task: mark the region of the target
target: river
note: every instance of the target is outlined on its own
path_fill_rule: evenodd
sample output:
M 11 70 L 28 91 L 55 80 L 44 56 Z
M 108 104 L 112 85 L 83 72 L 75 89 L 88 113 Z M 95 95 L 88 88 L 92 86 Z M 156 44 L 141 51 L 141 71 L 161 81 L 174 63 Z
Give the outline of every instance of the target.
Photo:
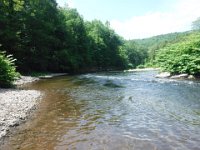
M 33 117 L 23 125 L 20 126 L 14 134 L 5 144 L 2 149 L 9 150 L 9 149 L 32 150 L 67 150 L 65 149 L 92 150 L 143 150 L 200 150 L 200 81 L 160 79 L 154 78 L 156 71 L 146 71 L 144 72 L 112 72 L 88 74 L 73 76 L 69 76 L 39 81 L 30 85 L 25 89 L 34 89 L 43 91 L 44 95 L 39 108 Z

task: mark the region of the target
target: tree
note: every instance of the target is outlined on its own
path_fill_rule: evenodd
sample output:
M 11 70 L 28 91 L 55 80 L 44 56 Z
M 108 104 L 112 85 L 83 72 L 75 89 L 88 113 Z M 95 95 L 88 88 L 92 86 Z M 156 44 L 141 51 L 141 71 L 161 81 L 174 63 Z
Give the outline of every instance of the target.
M 22 18 L 22 13 L 23 1 L 18 0 L 12 1 L 14 0 L 10 0 L 4 1 L 6 0 L 1 0 L 0 3 L 0 44 L 2 45 L 2 49 L 6 49 L 8 53 L 13 54 L 15 49 L 16 50 L 18 46 L 19 40 L 20 29 L 22 25 L 21 16 Z
M 148 56 L 147 55 L 147 50 L 143 47 L 139 45 L 139 44 L 132 40 L 128 41 L 126 41 L 125 45 L 125 49 L 127 54 L 129 65 L 129 67 L 134 68 L 141 64 L 144 64 L 145 60 L 145 58 L 146 60 Z
M 88 62 L 88 53 L 87 36 L 86 32 L 85 23 L 83 19 L 77 11 L 76 9 L 72 9 L 67 7 L 64 8 L 60 8 L 59 10 L 60 12 L 63 17 L 63 23 L 65 28 L 65 32 L 66 36 L 65 37 L 65 41 L 63 41 L 64 45 L 63 50 L 62 49 L 61 53 L 65 54 L 65 59 L 63 56 L 62 59 L 65 63 L 66 61 L 66 67 L 68 64 L 69 69 L 72 71 L 80 70 L 80 68 L 85 68 Z
M 91 22 L 86 22 L 87 36 L 88 34 L 89 39 L 89 43 L 90 55 L 94 65 L 98 68 L 101 69 L 120 68 L 124 68 L 124 63 L 121 53 L 120 55 L 122 45 L 124 44 L 122 38 L 117 35 L 110 27 L 107 21 L 105 24 L 98 20 L 94 20 Z
M 123 50 L 124 40 L 116 34 L 115 31 L 110 28 L 109 22 L 103 23 L 100 21 L 96 20 L 89 22 L 85 22 L 82 16 L 78 13 L 76 9 L 72 9 L 67 7 L 63 8 L 58 8 L 55 0 L 0 0 L 0 44 L 2 45 L 2 49 L 7 49 L 6 54 L 12 54 L 17 59 L 16 64 L 20 72 L 28 72 L 37 71 L 41 72 L 45 71 L 56 72 L 79 72 L 102 69 L 124 68 L 127 65 L 125 48 Z

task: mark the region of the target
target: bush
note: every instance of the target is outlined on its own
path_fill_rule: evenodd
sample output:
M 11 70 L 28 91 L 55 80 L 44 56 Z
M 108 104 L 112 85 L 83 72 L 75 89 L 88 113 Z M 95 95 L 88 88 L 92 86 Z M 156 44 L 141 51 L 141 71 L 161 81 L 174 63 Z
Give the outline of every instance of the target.
M 167 71 L 173 74 L 187 73 L 188 74 L 199 75 L 200 73 L 200 35 L 196 33 L 191 35 L 184 41 L 179 42 L 166 47 L 160 50 L 156 57 L 156 63 L 163 71 Z
M 5 56 L 5 52 L 0 52 L 0 87 L 7 88 L 5 87 L 10 87 L 15 79 L 18 77 L 19 77 L 20 74 L 16 72 L 16 68 L 14 64 L 15 59 L 13 59 L 12 55 Z

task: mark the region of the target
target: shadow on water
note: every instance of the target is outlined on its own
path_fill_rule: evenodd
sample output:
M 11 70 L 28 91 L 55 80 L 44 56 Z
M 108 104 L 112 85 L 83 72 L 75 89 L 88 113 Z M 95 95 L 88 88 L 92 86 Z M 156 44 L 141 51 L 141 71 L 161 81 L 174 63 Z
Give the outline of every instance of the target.
M 123 86 L 116 84 L 110 80 L 107 80 L 105 84 L 102 85 L 112 88 L 122 88 Z
M 149 72 L 136 72 L 128 73 L 120 72 L 88 74 L 77 76 L 72 76 L 56 78 L 51 80 L 42 80 L 25 88 L 39 90 L 43 91 L 44 95 L 39 108 L 37 112 L 32 119 L 20 127 L 12 137 L 5 143 L 1 149 L 6 150 L 12 149 L 31 150 L 29 149 L 38 150 L 45 149 L 49 150 L 54 149 L 58 150 L 75 149 L 107 149 L 111 150 L 122 149 L 132 149 L 151 150 L 155 149 L 168 150 L 172 149 L 191 150 L 200 149 L 200 87 L 200 83 L 196 81 L 183 81 L 160 79 L 153 78 L 156 72 L 151 71 Z

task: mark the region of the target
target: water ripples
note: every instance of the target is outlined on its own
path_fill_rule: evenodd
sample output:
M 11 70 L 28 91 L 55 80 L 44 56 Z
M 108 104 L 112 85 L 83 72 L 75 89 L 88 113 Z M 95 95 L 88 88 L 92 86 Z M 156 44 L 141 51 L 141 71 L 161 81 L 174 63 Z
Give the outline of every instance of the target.
M 41 89 L 46 92 L 46 96 L 43 100 L 45 104 L 41 111 L 35 120 L 29 123 L 28 129 L 21 132 L 16 138 L 13 143 L 16 145 L 21 142 L 20 149 L 26 150 L 33 149 L 53 149 L 57 150 L 70 149 L 79 149 L 83 150 L 94 149 L 105 149 L 114 150 L 118 149 L 153 150 L 195 150 L 200 149 L 200 81 L 182 80 L 160 79 L 153 77 L 158 73 L 154 71 L 147 72 L 133 72 L 129 73 L 121 72 L 115 72 L 88 74 L 76 76 L 58 78 L 47 81 L 42 81 L 34 86 Z

